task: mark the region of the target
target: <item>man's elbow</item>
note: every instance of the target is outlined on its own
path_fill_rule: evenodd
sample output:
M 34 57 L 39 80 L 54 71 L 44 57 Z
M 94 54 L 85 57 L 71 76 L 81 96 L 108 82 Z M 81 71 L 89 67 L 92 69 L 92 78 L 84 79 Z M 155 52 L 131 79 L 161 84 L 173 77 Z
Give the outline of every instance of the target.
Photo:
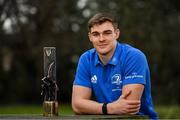
M 77 102 L 72 102 L 72 108 L 75 114 L 83 114 L 81 111 L 80 106 L 79 108 L 79 103 Z

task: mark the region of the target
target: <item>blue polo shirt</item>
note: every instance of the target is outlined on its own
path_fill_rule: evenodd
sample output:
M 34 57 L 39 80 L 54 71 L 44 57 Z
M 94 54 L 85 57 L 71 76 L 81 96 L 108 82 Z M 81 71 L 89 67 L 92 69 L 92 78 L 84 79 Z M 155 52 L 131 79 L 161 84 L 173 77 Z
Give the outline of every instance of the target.
M 117 42 L 116 48 L 114 54 L 110 60 L 106 65 L 103 65 L 98 56 L 97 52 L 94 48 L 85 52 L 85 53 L 81 55 L 78 65 L 74 82 L 74 85 L 78 85 L 90 88 L 95 95 L 96 98 L 99 103 L 110 103 L 116 100 L 121 96 L 122 92 L 122 88 L 124 85 L 131 84 L 143 84 L 144 86 L 144 90 L 141 99 L 141 105 L 140 112 L 137 114 L 145 115 L 149 115 L 149 117 L 153 119 L 157 118 L 157 114 L 154 109 L 153 106 L 151 95 L 151 91 L 150 74 L 148 64 L 145 55 L 139 50 L 129 45 Z

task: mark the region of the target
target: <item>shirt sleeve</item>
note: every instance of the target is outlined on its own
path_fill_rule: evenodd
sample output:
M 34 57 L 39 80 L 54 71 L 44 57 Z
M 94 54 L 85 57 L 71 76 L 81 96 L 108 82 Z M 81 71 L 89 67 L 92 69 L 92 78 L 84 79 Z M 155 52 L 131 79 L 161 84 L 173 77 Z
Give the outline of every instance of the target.
M 140 51 L 135 49 L 136 50 L 131 50 L 130 53 L 129 51 L 125 60 L 124 72 L 124 76 L 123 85 L 130 84 L 141 84 L 145 85 L 146 83 L 146 72 L 148 68 L 148 66 L 146 58 L 144 54 Z
M 88 54 L 86 53 L 82 55 L 79 60 L 76 72 L 74 83 L 72 84 L 77 85 L 78 85 L 91 88 L 90 75 L 90 69 L 89 65 L 90 67 L 88 56 Z

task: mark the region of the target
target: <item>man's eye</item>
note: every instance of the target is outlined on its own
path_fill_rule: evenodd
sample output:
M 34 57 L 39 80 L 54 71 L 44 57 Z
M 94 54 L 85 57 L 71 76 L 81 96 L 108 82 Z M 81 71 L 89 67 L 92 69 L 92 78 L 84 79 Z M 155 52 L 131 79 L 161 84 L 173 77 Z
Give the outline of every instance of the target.
M 105 32 L 104 35 L 108 35 L 112 34 L 112 32 Z
M 98 36 L 100 34 L 96 33 L 91 34 L 94 36 Z

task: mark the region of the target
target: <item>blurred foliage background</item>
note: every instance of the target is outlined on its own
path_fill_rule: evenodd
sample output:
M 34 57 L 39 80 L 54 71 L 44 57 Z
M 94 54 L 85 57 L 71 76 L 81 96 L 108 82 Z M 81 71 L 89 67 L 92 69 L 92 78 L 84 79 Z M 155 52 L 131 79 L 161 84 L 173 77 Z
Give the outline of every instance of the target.
M 43 100 L 42 96 L 40 96 L 41 88 L 41 78 L 43 78 L 43 47 L 53 46 L 56 47 L 57 53 L 57 78 L 60 89 L 58 93 L 58 101 L 69 103 L 71 102 L 71 97 L 72 85 L 75 74 L 77 64 L 79 57 L 84 51 L 89 49 L 92 47 L 87 36 L 87 22 L 90 17 L 97 12 L 102 11 L 108 11 L 117 15 L 119 19 L 121 34 L 119 41 L 130 44 L 142 50 L 147 56 L 151 72 L 152 84 L 152 94 L 155 105 L 180 105 L 180 91 L 179 87 L 180 83 L 180 39 L 180 34 L 179 30 L 180 26 L 180 0 L 0 0 L 0 105 L 19 104 L 41 104 Z

